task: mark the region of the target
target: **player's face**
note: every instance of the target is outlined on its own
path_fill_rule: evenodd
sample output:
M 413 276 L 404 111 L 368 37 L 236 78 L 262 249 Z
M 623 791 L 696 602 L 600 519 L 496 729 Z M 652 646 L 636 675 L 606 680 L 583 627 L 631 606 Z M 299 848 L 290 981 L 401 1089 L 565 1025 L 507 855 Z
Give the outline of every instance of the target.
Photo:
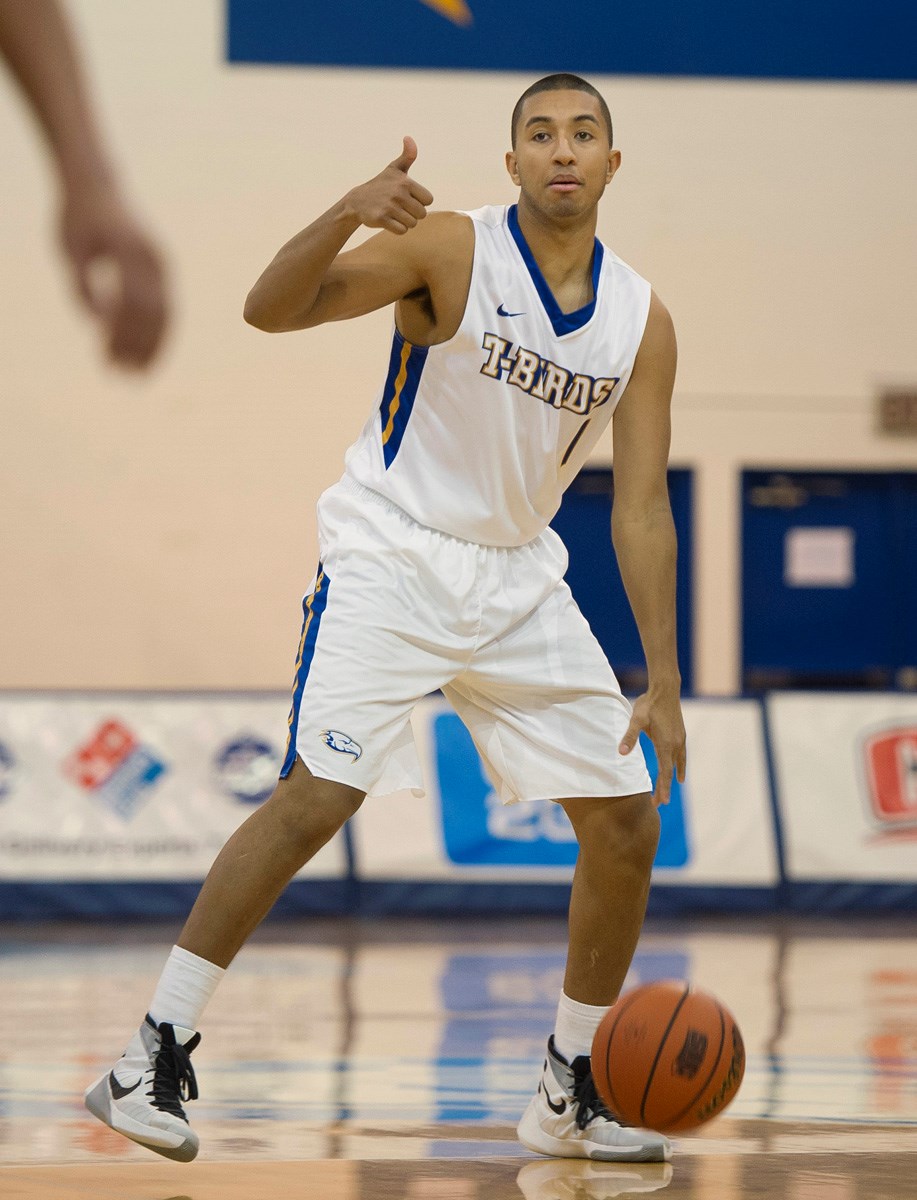
M 523 201 L 546 216 L 557 219 L 573 218 L 592 212 L 620 163 L 620 152 L 610 148 L 607 128 L 597 99 L 586 92 L 567 90 L 537 93 L 526 100 L 516 126 L 516 146 L 506 157 L 507 168 L 515 184 L 521 188 Z

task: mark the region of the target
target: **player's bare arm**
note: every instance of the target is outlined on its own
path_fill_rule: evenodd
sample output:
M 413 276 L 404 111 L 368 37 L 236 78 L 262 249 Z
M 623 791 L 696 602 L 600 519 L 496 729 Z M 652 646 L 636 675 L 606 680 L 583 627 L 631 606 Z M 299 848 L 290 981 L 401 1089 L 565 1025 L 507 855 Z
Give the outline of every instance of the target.
M 270 332 L 293 331 L 362 315 L 397 302 L 398 324 L 405 336 L 419 342 L 443 341 L 452 336 L 460 321 L 473 249 L 473 236 L 469 220 L 456 213 L 427 213 L 433 195 L 408 174 L 418 152 L 413 140 L 405 137 L 402 153 L 375 177 L 351 190 L 335 205 L 281 248 L 248 295 L 244 316 L 249 323 Z M 342 250 L 348 240 L 361 226 L 383 231 L 351 251 Z
M 655 802 L 668 803 L 673 768 L 683 781 L 685 766 L 685 733 L 679 698 L 681 681 L 677 662 L 675 612 L 676 540 L 667 487 L 667 468 L 671 426 L 670 410 L 677 354 L 672 317 L 653 293 L 647 324 L 630 382 L 613 416 L 615 494 L 612 518 L 612 536 L 624 585 L 638 626 L 648 669 L 648 689 L 635 703 L 633 717 L 621 745 L 622 753 L 632 751 L 642 729 L 652 739 L 659 765 Z

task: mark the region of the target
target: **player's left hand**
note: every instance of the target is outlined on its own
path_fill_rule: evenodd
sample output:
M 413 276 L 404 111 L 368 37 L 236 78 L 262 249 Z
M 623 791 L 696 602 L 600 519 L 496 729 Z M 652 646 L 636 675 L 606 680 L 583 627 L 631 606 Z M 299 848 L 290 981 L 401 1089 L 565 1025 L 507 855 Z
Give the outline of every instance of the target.
M 651 690 L 636 699 L 628 728 L 619 746 L 620 753 L 627 756 L 636 746 L 641 732 L 646 732 L 653 744 L 658 762 L 658 773 L 653 799 L 657 806 L 669 803 L 673 770 L 680 784 L 684 782 L 686 762 L 686 736 L 678 691 L 655 692 Z
M 64 250 L 70 262 L 79 296 L 101 324 L 109 360 L 122 367 L 140 369 L 150 365 L 161 345 L 168 321 L 168 304 L 163 265 L 159 252 L 113 189 L 93 188 L 72 189 L 65 197 L 61 218 L 60 233 Z

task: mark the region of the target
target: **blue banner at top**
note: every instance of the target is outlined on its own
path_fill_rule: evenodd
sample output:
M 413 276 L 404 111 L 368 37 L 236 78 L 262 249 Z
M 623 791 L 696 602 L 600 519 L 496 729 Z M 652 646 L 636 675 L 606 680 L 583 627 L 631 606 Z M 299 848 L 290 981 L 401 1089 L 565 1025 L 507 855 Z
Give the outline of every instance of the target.
M 917 2 L 911 0 L 702 0 L 228 0 L 228 58 L 234 62 L 406 68 L 517 71 L 538 75 L 560 70 L 595 74 L 908 81 L 917 80 Z

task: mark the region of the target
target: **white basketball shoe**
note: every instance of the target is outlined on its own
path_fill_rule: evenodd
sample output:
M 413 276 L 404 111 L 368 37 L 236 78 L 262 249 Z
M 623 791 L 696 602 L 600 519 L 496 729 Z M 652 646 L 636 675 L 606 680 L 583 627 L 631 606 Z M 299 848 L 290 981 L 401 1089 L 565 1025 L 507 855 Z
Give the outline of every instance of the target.
M 85 1093 L 85 1105 L 93 1115 L 117 1132 L 165 1157 L 182 1162 L 192 1161 L 198 1153 L 199 1139 L 189 1126 L 181 1101 L 197 1099 L 198 1091 L 194 1072 L 189 1056 L 201 1040 L 199 1033 L 163 1022 L 158 1027 L 147 1014 L 144 1023 L 129 1043 L 123 1055 L 112 1070 L 94 1083 Z
M 617 1162 L 663 1162 L 671 1158 L 671 1144 L 659 1133 L 623 1126 L 607 1108 L 596 1091 L 588 1056 L 577 1056 L 571 1065 L 555 1050 L 553 1035 L 548 1041 L 548 1052 L 537 1091 L 522 1118 L 517 1130 L 519 1140 L 530 1150 L 555 1157 L 578 1158 Z

